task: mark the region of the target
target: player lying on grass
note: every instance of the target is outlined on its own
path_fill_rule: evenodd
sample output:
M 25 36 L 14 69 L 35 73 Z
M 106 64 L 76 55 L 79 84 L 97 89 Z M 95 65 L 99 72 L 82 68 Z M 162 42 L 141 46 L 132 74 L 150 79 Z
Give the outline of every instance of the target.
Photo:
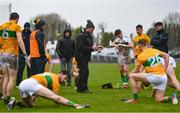
M 48 72 L 45 72 L 45 73 L 34 75 L 30 78 L 22 81 L 19 86 L 20 94 L 20 95 L 22 98 L 22 102 L 16 102 L 17 107 L 18 106 L 25 107 L 32 107 L 34 106 L 34 102 L 37 96 L 40 96 L 53 101 L 58 104 L 62 104 L 68 106 L 74 107 L 76 109 L 80 109 L 85 108 L 90 106 L 88 105 L 81 105 L 71 101 L 63 97 L 58 95 L 59 89 L 59 82 L 66 80 L 66 73 L 61 72 L 60 74 L 56 74 Z M 11 100 L 10 104 L 8 104 L 9 109 L 11 109 L 14 107 L 15 103 L 15 99 L 13 100 Z
M 173 104 L 177 104 L 178 102 L 178 101 L 174 92 L 173 95 L 168 97 L 169 96 L 164 96 L 164 93 L 166 88 L 167 82 L 167 78 L 165 70 L 167 69 L 169 62 L 169 55 L 156 49 L 150 48 L 148 48 L 147 43 L 147 41 L 142 39 L 143 40 L 139 40 L 138 44 L 142 52 L 139 56 L 138 54 L 136 65 L 134 72 L 130 73 L 129 76 L 129 81 L 133 95 L 133 98 L 126 101 L 124 102 L 129 103 L 133 103 L 138 102 L 138 94 L 137 81 L 139 81 L 145 84 L 152 84 L 153 88 L 155 91 L 155 98 L 156 102 L 165 102 L 172 101 Z M 140 68 L 143 64 L 145 71 L 146 72 L 142 72 L 141 73 Z M 161 59 L 162 58 L 164 58 L 165 63 L 163 66 Z

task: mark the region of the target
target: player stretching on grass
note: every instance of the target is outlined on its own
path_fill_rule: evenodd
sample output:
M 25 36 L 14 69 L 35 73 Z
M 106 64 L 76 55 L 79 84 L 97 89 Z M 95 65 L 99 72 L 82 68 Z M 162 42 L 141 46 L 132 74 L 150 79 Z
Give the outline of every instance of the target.
M 17 102 L 16 104 L 17 106 L 26 107 L 33 107 L 34 103 L 35 98 L 36 100 L 36 96 L 40 96 L 53 101 L 58 104 L 62 104 L 68 106 L 74 107 L 76 109 L 80 109 L 85 108 L 90 106 L 88 105 L 81 105 L 71 101 L 63 97 L 58 95 L 59 89 L 59 82 L 65 81 L 66 79 L 66 73 L 62 72 L 60 74 L 56 74 L 48 72 L 45 72 L 45 73 L 34 75 L 30 78 L 22 81 L 19 86 L 20 94 L 20 95 L 22 98 L 23 102 Z M 15 101 L 9 104 L 8 105 L 9 109 L 11 109 L 14 107 Z
M 137 81 L 140 81 L 145 84 L 152 84 L 153 88 L 155 91 L 155 100 L 158 102 L 165 102 L 172 101 L 173 104 L 177 104 L 178 102 L 178 101 L 174 92 L 173 95 L 168 97 L 169 96 L 164 96 L 164 93 L 166 88 L 167 82 L 167 78 L 165 70 L 167 69 L 169 62 L 169 55 L 156 49 L 150 48 L 148 48 L 147 41 L 143 39 L 141 40 L 139 40 L 138 44 L 140 49 L 142 50 L 142 53 L 138 55 L 136 65 L 134 72 L 130 73 L 129 78 L 129 80 L 131 87 L 133 95 L 133 99 L 130 99 L 124 102 L 129 103 L 133 103 L 138 102 L 138 94 Z M 145 72 L 141 72 L 139 68 L 143 65 L 145 69 Z M 164 58 L 165 63 L 164 67 L 161 61 L 161 58 Z
M 115 33 L 116 39 L 112 42 L 111 46 L 114 47 L 116 47 L 118 50 L 118 60 L 119 68 L 121 75 L 120 74 L 123 85 L 123 88 L 128 88 L 128 80 L 127 76 L 128 72 L 128 66 L 130 63 L 131 58 L 130 57 L 130 48 L 131 48 L 130 44 L 130 40 L 128 40 L 128 38 L 123 36 L 122 32 L 120 31 L 122 30 L 117 29 L 116 31 L 115 29 Z

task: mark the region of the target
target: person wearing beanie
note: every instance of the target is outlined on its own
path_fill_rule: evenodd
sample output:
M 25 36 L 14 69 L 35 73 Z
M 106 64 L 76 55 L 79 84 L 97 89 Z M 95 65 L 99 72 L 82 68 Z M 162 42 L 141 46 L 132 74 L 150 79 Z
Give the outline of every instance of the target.
M 43 73 L 45 70 L 45 65 L 47 61 L 47 59 L 45 53 L 45 41 L 44 37 L 43 28 L 45 24 L 45 21 L 41 19 L 36 19 L 35 21 L 34 19 L 35 26 L 35 30 L 31 33 L 30 38 L 30 55 L 28 61 L 31 64 L 30 71 L 31 76 L 36 74 Z
M 20 47 L 19 49 L 18 64 L 19 67 L 18 68 L 16 83 L 16 86 L 20 86 L 19 85 L 22 80 L 23 73 L 26 63 L 26 59 L 25 59 L 22 51 Z M 27 21 L 24 25 L 24 29 L 22 31 L 22 36 L 26 51 L 26 52 L 29 57 L 30 51 L 30 36 L 31 32 L 30 27 L 30 23 L 28 22 Z M 28 65 L 27 67 L 27 76 L 29 79 L 30 75 L 30 70 Z
M 90 61 L 91 53 L 92 51 L 101 49 L 100 47 L 93 44 L 93 39 L 92 34 L 95 28 L 95 27 L 92 21 L 88 20 L 87 19 L 87 24 L 85 29 L 84 32 L 82 32 L 77 36 L 76 41 L 75 60 L 76 59 L 79 70 L 79 74 L 77 82 L 77 92 L 84 93 L 91 93 L 91 92 L 88 87 L 88 79 L 89 75 L 88 62 Z
M 66 29 L 65 31 L 64 29 L 63 37 L 59 39 L 56 47 L 56 51 L 60 59 L 61 63 L 61 71 L 66 71 L 67 69 L 67 85 L 70 86 L 71 86 L 71 74 L 72 58 L 74 57 L 75 49 L 75 43 L 74 39 L 71 38 L 71 31 L 70 29 Z

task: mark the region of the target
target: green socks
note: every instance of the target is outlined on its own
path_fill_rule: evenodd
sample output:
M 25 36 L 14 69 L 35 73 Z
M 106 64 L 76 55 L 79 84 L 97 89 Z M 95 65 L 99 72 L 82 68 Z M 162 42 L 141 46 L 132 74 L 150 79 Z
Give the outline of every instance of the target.
M 165 103 L 167 101 L 170 102 L 172 101 L 172 96 L 170 96 L 169 95 L 168 100 L 164 100 Z
M 138 94 L 136 93 L 133 94 L 133 99 L 138 99 Z
M 73 101 L 68 101 L 67 104 L 69 106 L 73 106 L 77 103 L 71 102 Z
M 125 75 L 121 73 L 121 79 L 122 83 L 128 83 L 128 79 L 126 75 L 125 77 Z

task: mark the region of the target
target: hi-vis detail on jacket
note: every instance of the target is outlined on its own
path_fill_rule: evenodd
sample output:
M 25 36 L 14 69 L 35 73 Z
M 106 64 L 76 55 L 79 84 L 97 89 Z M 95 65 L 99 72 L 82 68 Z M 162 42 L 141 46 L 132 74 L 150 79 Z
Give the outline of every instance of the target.
M 33 58 L 37 58 L 41 56 L 39 52 L 38 42 L 37 41 L 36 37 L 36 33 L 40 31 L 38 30 L 36 30 L 32 32 L 30 36 L 30 56 Z

